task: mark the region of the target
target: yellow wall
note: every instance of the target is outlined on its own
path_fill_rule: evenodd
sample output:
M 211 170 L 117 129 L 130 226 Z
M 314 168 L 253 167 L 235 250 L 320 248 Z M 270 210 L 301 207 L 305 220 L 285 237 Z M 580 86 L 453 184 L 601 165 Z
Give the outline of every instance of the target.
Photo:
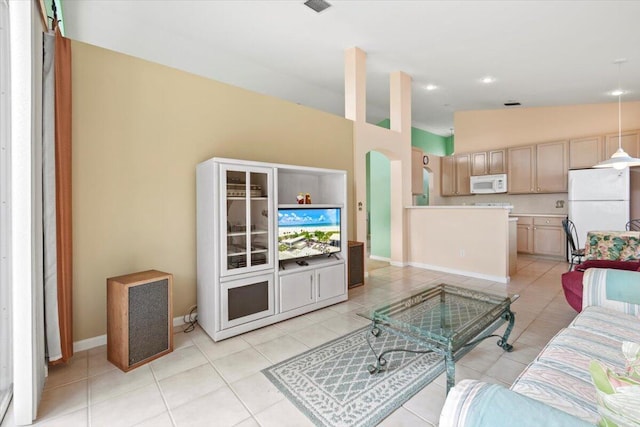
M 596 104 L 531 108 L 522 108 L 456 112 L 454 116 L 455 130 L 455 153 L 461 153 L 550 141 L 618 132 L 618 103 L 607 103 L 605 104 Z M 640 102 L 630 102 L 622 104 L 622 129 L 640 129 Z
M 121 54 L 73 41 L 73 147 L 74 341 L 106 334 L 106 278 L 151 268 L 174 273 L 174 316 L 180 316 L 196 303 L 196 253 L 195 168 L 197 163 L 215 156 L 348 170 L 348 203 L 350 236 L 353 229 L 353 123 L 346 119 Z

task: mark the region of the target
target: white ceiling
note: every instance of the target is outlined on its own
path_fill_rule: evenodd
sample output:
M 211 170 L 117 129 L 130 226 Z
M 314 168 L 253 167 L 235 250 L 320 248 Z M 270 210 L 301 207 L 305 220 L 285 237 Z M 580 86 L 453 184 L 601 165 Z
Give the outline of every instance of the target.
M 66 35 L 70 38 L 149 60 L 241 87 L 344 116 L 344 49 L 356 46 L 367 52 L 367 121 L 374 123 L 389 116 L 389 72 L 404 71 L 413 78 L 412 104 L 413 126 L 446 136 L 453 126 L 453 111 L 504 108 L 503 103 L 515 99 L 527 107 L 613 102 L 618 100 L 607 93 L 618 87 L 618 66 L 612 62 L 622 57 L 629 60 L 621 68 L 621 86 L 629 92 L 622 101 L 640 101 L 640 1 L 401 1 L 329 0 L 333 6 L 319 14 L 303 5 L 303 0 L 228 0 L 137 0 L 62 0 Z M 497 80 L 492 85 L 480 84 L 480 79 L 488 74 Z M 433 83 L 439 87 L 431 92 L 422 87 Z

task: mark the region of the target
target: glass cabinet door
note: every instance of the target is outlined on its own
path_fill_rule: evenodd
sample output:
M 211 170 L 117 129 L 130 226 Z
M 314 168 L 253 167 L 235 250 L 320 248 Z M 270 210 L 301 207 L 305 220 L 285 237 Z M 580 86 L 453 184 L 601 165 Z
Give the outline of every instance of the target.
M 222 165 L 221 170 L 221 192 L 223 196 L 221 206 L 221 227 L 222 275 L 238 274 L 250 271 L 271 268 L 273 264 L 272 256 L 269 249 L 273 246 L 272 201 L 271 197 L 273 172 L 271 168 L 249 167 Z

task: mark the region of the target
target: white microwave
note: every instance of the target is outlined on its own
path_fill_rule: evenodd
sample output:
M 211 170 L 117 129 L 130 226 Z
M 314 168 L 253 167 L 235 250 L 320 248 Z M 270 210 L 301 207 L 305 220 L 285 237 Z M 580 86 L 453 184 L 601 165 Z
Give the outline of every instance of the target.
M 507 193 L 507 174 L 496 174 L 494 175 L 472 176 L 470 178 L 470 185 L 471 193 L 474 194 L 501 193 Z

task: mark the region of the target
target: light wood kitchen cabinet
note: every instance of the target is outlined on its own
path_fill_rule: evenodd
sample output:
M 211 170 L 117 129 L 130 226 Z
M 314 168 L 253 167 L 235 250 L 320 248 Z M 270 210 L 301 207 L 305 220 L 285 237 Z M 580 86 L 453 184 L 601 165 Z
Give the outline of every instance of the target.
M 533 253 L 533 217 L 518 216 L 517 231 L 517 252 L 526 253 Z
M 567 141 L 552 142 L 539 144 L 536 145 L 536 192 L 541 193 L 546 193 L 567 192 L 567 179 L 569 162 L 568 159 L 568 145 Z
M 423 173 L 424 169 L 423 160 L 423 152 L 420 148 L 412 147 L 412 165 L 411 184 L 412 194 L 424 194 L 424 184 Z
M 499 174 L 507 172 L 506 161 L 506 153 L 504 149 L 494 150 L 488 151 L 488 174 Z
M 535 192 L 535 146 L 529 146 L 513 147 L 508 149 L 508 193 L 528 193 Z
M 456 186 L 455 182 L 456 178 L 455 171 L 455 160 L 453 156 L 447 156 L 441 158 L 441 196 L 451 196 L 455 195 L 456 190 Z
M 471 153 L 471 176 L 475 176 L 497 174 L 506 173 L 506 149 L 500 149 L 498 150 L 492 150 L 484 152 Z
M 626 153 L 632 157 L 637 158 L 639 154 L 640 136 L 640 131 L 627 131 L 621 133 L 622 143 L 622 147 Z M 619 149 L 619 136 L 617 132 L 616 134 L 612 134 L 606 135 L 605 150 L 605 159 L 607 159 Z
M 487 152 L 480 152 L 476 153 L 471 153 L 471 176 L 477 176 L 484 175 L 488 174 L 487 159 Z
M 518 215 L 517 236 L 517 251 L 521 253 L 527 253 L 537 255 L 557 257 L 565 257 L 566 241 L 562 225 L 562 217 L 533 216 L 522 216 Z
M 590 168 L 604 159 L 604 140 L 602 136 L 595 136 L 569 140 L 569 168 L 571 169 Z
M 568 147 L 568 141 L 560 141 L 527 146 L 508 148 L 508 193 L 555 193 L 567 191 Z
M 470 184 L 471 158 L 471 154 L 462 154 L 460 155 L 441 157 L 441 196 L 449 196 L 470 195 Z
M 533 252 L 534 254 L 558 257 L 564 257 L 566 249 L 566 240 L 562 225 L 562 218 L 552 217 L 533 217 Z

